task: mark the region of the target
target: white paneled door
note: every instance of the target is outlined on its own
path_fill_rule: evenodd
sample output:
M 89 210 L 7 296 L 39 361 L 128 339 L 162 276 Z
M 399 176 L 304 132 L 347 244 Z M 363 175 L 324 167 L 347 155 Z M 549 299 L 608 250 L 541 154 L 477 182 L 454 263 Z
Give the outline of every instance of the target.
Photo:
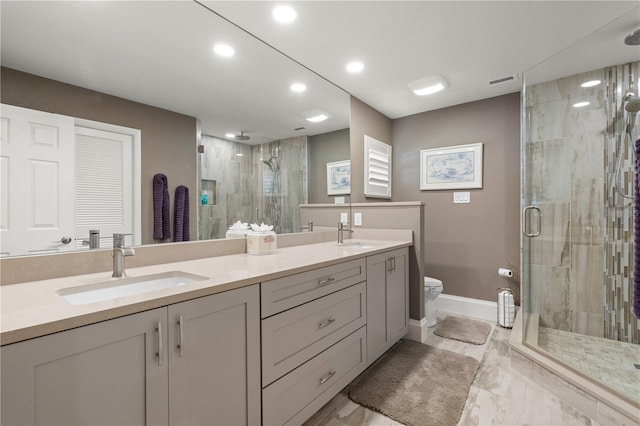
M 33 254 L 53 252 L 71 248 L 74 235 L 74 193 L 73 189 L 74 173 L 74 118 L 6 105 L 2 105 L 0 111 L 2 118 L 2 136 L 0 156 L 0 181 L 2 208 L 0 212 L 1 240 L 1 252 L 3 256 L 18 254 Z
M 140 130 L 83 120 L 77 118 L 2 104 L 0 108 L 1 122 L 0 179 L 1 202 L 0 217 L 0 256 L 9 256 L 48 253 L 79 249 L 88 249 L 89 231 L 96 228 L 100 234 L 100 248 L 111 248 L 113 233 L 128 234 L 127 244 L 140 244 L 141 225 L 140 210 L 140 148 L 141 134 Z

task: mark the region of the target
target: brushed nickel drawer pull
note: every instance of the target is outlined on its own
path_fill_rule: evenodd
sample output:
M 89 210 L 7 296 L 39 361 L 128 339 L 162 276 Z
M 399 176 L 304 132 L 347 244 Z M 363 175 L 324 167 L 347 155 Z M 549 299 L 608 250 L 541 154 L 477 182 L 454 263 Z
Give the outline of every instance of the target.
M 323 279 L 319 281 L 318 285 L 321 286 L 328 284 L 336 280 L 335 279 L 334 277 L 328 277 L 330 278 Z
M 326 376 L 320 379 L 319 383 L 322 384 L 323 384 L 332 378 L 336 373 L 336 371 L 335 370 L 331 370 Z
M 157 362 L 158 366 L 162 366 L 162 361 L 163 356 L 162 349 L 163 345 L 162 332 L 162 326 L 161 322 L 158 322 L 157 325 L 156 330 L 158 337 L 158 346 L 156 354 L 156 356 L 158 360 Z
M 179 344 L 177 345 L 179 350 L 179 356 L 182 357 L 184 356 L 184 324 L 183 317 L 179 315 L 177 323 L 179 326 Z
M 321 329 L 331 324 L 336 321 L 336 319 L 332 317 L 318 324 L 318 328 Z

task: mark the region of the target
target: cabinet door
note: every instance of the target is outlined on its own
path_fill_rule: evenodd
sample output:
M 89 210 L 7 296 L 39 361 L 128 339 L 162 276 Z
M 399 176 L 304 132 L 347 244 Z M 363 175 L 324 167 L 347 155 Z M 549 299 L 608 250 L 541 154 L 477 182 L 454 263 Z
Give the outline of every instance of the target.
M 387 291 L 387 328 L 390 340 L 392 345 L 405 335 L 408 331 L 409 325 L 409 297 L 408 274 L 408 249 L 405 248 L 388 253 L 391 257 L 391 266 L 387 274 L 386 293 Z
M 407 333 L 408 329 L 409 290 L 408 285 L 408 249 L 404 248 L 367 257 L 367 363 L 371 364 Z
M 169 306 L 170 329 L 169 334 L 169 403 L 170 425 L 246 425 L 260 424 L 260 382 L 259 285 L 254 285 Z
M 145 312 L 1 347 L 1 424 L 10 425 L 168 425 L 167 399 L 168 395 L 166 349 L 158 345 L 167 343 L 162 333 L 166 333 L 167 315 L 166 307 Z
M 387 327 L 387 299 L 386 276 L 390 257 L 389 253 L 383 253 L 367 257 L 367 362 L 370 364 L 383 354 L 391 345 Z

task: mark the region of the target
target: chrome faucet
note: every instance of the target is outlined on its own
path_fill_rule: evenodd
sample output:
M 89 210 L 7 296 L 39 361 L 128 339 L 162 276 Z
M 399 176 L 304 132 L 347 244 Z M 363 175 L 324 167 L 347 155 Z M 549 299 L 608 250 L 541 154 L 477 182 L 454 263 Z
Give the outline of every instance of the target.
M 340 221 L 338 225 L 338 244 L 343 244 L 343 234 L 344 232 L 353 233 L 353 229 L 349 228 L 345 228 L 345 223 L 341 221 Z
M 306 229 L 308 232 L 312 232 L 313 230 L 313 221 L 311 221 L 305 226 L 301 226 L 301 231 Z
M 134 248 L 125 246 L 125 234 L 119 234 L 115 233 L 117 234 L 113 234 L 113 272 L 112 277 L 123 278 L 121 277 L 126 277 L 125 266 L 125 256 L 133 256 L 135 253 Z

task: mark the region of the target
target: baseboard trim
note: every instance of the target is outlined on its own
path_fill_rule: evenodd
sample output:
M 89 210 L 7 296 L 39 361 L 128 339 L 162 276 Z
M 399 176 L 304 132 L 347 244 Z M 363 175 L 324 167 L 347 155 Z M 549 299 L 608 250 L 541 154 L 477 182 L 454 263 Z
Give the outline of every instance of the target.
M 493 322 L 497 322 L 497 302 L 492 302 L 483 300 L 445 294 L 441 294 L 436 300 L 436 308 L 438 312 L 445 312 L 484 320 Z
M 411 340 L 416 341 L 421 343 L 427 338 L 428 334 L 427 320 L 424 316 L 421 320 L 409 319 L 409 330 L 405 338 Z

